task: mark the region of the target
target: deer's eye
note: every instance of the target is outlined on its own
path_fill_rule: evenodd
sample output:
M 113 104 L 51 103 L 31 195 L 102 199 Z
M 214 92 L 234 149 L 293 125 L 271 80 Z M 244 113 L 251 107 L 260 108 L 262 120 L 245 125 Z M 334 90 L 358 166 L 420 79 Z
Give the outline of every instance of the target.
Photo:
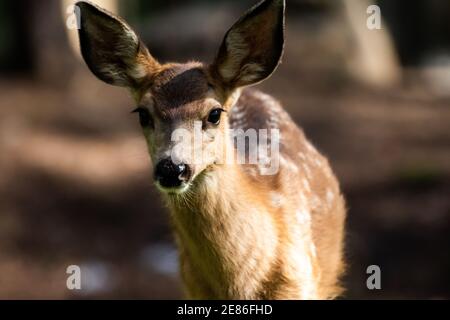
M 215 125 L 218 125 L 220 122 L 221 115 L 224 110 L 219 108 L 215 109 L 213 109 L 210 113 L 208 117 L 208 122 L 209 122 Z
M 133 111 L 131 112 L 134 113 L 138 113 L 141 126 L 145 128 L 146 127 L 152 127 L 153 125 L 153 120 L 151 116 L 149 111 L 145 108 L 141 107 L 139 107 Z

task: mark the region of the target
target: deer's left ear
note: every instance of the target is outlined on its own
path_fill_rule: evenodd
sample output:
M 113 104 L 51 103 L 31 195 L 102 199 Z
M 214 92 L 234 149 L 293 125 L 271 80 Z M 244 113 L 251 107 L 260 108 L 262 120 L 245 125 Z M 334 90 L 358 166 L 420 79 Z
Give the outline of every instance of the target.
M 212 64 L 211 69 L 213 76 L 218 77 L 223 84 L 230 89 L 255 84 L 260 82 L 267 78 L 275 71 L 281 60 L 284 46 L 285 0 L 264 0 L 250 10 L 233 25 L 231 29 L 227 32 L 214 63 Z
M 100 80 L 113 85 L 128 87 L 132 88 L 138 86 L 142 80 L 158 70 L 159 64 L 150 54 L 145 46 L 132 29 L 124 20 L 89 2 L 81 1 L 76 4 L 80 10 L 81 17 L 81 23 L 79 31 L 80 45 L 83 57 L 89 68 Z

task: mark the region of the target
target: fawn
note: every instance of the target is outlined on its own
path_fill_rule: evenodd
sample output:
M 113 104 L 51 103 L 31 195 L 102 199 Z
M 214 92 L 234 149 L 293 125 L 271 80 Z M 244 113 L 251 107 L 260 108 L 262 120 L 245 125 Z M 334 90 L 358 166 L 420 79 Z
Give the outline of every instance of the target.
M 270 96 L 246 87 L 259 83 L 269 77 L 280 63 L 284 47 L 285 0 L 263 0 L 238 20 L 226 34 L 214 62 L 208 65 L 197 62 L 159 64 L 127 23 L 120 18 L 88 2 L 78 2 L 80 17 L 79 35 L 82 54 L 90 70 L 101 80 L 109 84 L 128 88 L 133 95 L 154 168 L 154 180 L 170 210 L 173 228 L 180 254 L 180 269 L 187 297 L 194 299 L 332 299 L 341 293 L 339 278 L 343 271 L 343 244 L 345 205 L 336 179 L 327 161 L 311 144 L 278 102 Z M 260 163 L 241 163 L 223 160 L 225 156 L 259 149 L 258 145 L 238 149 L 230 135 L 230 129 L 240 130 L 255 129 L 279 130 L 279 137 L 271 139 L 279 144 L 279 169 L 269 175 Z M 202 153 L 201 161 L 193 161 L 191 140 L 174 143 L 173 132 L 180 130 L 188 135 L 196 130 L 204 133 L 200 142 Z

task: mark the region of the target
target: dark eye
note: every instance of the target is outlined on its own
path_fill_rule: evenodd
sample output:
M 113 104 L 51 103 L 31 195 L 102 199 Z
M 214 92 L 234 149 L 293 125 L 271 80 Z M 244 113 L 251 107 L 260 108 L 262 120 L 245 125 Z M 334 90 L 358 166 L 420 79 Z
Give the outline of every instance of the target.
M 149 112 L 146 108 L 140 107 L 139 107 L 132 112 L 133 113 L 138 113 L 141 126 L 144 127 L 149 127 L 153 126 L 153 121 L 151 116 Z
M 221 115 L 224 110 L 219 108 L 218 108 L 211 111 L 208 117 L 208 122 L 209 122 L 215 125 L 218 125 L 220 122 Z

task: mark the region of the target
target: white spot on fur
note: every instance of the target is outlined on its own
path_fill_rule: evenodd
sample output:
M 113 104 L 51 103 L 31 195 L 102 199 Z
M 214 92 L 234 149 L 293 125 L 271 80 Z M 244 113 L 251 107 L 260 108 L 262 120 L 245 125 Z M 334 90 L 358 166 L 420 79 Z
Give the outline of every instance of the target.
M 284 197 L 280 194 L 275 192 L 271 192 L 270 196 L 271 198 L 271 202 L 273 206 L 278 208 L 282 206 L 283 201 Z
M 246 111 L 244 107 L 240 105 L 235 105 L 232 111 L 230 118 L 230 122 L 232 127 L 235 128 L 240 128 L 244 129 L 247 125 L 247 115 Z
M 326 197 L 328 206 L 331 207 L 333 203 L 335 197 L 333 192 L 329 189 L 328 189 L 326 193 Z
M 239 109 L 239 111 L 234 112 L 232 116 L 233 121 L 237 121 L 245 119 L 247 115 L 246 114 L 245 110 L 243 109 Z
M 321 167 L 323 165 L 322 161 L 318 158 L 317 157 L 314 161 L 314 162 L 317 167 Z
M 300 209 L 301 210 L 298 210 L 296 214 L 297 220 L 299 223 L 300 224 L 305 225 L 309 227 L 311 222 L 311 217 L 310 213 L 304 210 Z
M 298 173 L 299 171 L 298 166 L 293 162 L 281 156 L 280 157 L 280 162 L 281 166 L 282 166 L 287 169 L 293 171 L 291 172 Z
M 321 202 L 320 198 L 318 196 L 314 195 L 311 199 L 311 205 L 312 209 L 318 209 L 320 208 L 322 203 Z
M 307 179 L 303 179 L 302 182 L 304 187 L 306 191 L 311 192 L 311 188 L 309 183 Z
M 309 203 L 308 199 L 303 192 L 300 192 L 299 195 L 300 200 L 300 204 L 301 208 L 300 207 L 299 211 L 306 211 L 309 207 Z
M 304 171 L 308 179 L 311 180 L 313 178 L 312 175 L 311 170 L 307 164 L 305 163 L 304 162 L 303 167 Z

